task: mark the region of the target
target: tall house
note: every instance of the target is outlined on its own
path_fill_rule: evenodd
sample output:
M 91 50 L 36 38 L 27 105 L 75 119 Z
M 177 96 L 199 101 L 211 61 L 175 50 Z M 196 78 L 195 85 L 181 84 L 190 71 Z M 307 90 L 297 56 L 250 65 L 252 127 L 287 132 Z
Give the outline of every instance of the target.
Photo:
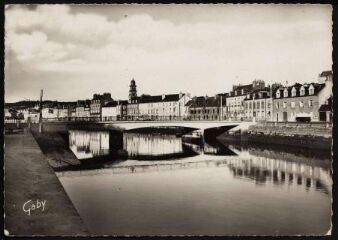
M 226 102 L 226 114 L 228 119 L 237 121 L 238 120 L 243 120 L 245 117 L 244 100 L 247 96 L 250 93 L 255 90 L 255 91 L 259 90 L 264 89 L 266 83 L 262 80 L 254 80 L 251 84 L 245 85 L 234 85 L 233 87 L 233 91 L 229 92 Z
M 101 118 L 102 110 L 102 106 L 103 106 L 107 103 L 113 101 L 113 100 L 110 93 L 105 93 L 101 95 L 99 94 L 94 94 L 90 104 L 90 116 L 95 118 L 98 120 L 102 119 Z
M 269 121 L 271 120 L 272 112 L 272 103 L 271 92 L 270 87 L 264 87 L 266 88 L 253 90 L 252 92 L 247 94 L 246 98 L 244 99 L 245 119 L 246 120 Z

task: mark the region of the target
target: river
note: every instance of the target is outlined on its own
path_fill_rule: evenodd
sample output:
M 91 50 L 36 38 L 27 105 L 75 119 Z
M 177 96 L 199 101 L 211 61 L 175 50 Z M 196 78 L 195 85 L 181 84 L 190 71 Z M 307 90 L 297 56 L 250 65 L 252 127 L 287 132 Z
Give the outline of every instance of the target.
M 325 234 L 330 230 L 331 207 L 331 192 L 330 153 L 297 149 L 284 148 L 265 145 L 238 145 L 217 140 L 205 140 L 194 144 L 174 135 L 168 135 L 133 133 L 124 133 L 119 137 L 114 137 L 114 132 L 73 130 L 69 132 L 69 146 L 77 158 L 84 163 L 77 169 L 58 171 L 57 175 L 74 205 L 91 233 L 95 235 L 128 235 L 141 236 L 164 235 L 309 235 Z M 121 152 L 128 153 L 127 157 L 119 157 Z

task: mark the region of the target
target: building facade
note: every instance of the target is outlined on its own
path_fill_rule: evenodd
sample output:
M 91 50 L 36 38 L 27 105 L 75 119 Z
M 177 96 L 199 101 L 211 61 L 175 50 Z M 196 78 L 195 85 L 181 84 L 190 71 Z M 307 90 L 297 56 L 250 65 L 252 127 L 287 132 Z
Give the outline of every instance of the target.
M 183 93 L 177 94 L 172 94 L 152 96 L 148 95 L 143 95 L 138 98 L 138 118 L 141 120 L 182 120 L 185 116 L 185 112 L 186 108 L 185 107 L 186 103 L 190 100 L 189 94 Z
M 77 100 L 77 104 L 75 110 L 75 117 L 78 118 L 89 118 L 90 116 L 90 105 L 91 101 L 90 100 L 80 101 L 82 100 L 78 101 Z
M 273 94 L 273 121 L 280 122 L 309 121 L 313 122 L 322 121 L 332 121 L 331 111 L 327 111 L 327 107 L 332 96 L 332 71 L 331 76 L 327 76 L 326 80 L 324 80 L 324 83 L 309 83 L 301 84 L 297 83 L 291 86 L 287 87 L 281 87 L 276 90 Z M 326 110 L 321 112 L 326 112 L 320 116 L 320 111 L 322 109 Z
M 123 101 L 119 100 L 118 99 L 116 108 L 117 114 L 117 120 L 127 120 L 127 109 L 128 101 Z
M 203 96 L 197 97 L 195 97 L 186 104 L 189 105 L 189 110 L 188 119 L 191 120 L 222 120 L 223 116 L 222 112 L 224 108 L 222 107 L 223 105 L 224 107 L 226 98 L 224 98 L 219 95 L 218 95 L 214 97 Z
M 109 102 L 113 101 L 113 100 L 110 93 L 105 93 L 101 95 L 99 94 L 95 94 L 93 95 L 93 99 L 91 100 L 90 109 L 90 114 L 91 118 L 99 120 L 101 119 L 102 112 L 101 114 L 102 106 Z
M 127 119 L 130 120 L 176 120 L 183 119 L 186 114 L 186 109 L 185 105 L 190 99 L 190 95 L 186 93 L 155 95 L 157 96 L 145 95 L 137 96 L 137 90 L 135 80 L 133 79 L 130 84 L 129 89 L 129 95 L 127 107 Z
M 39 122 L 39 118 L 40 116 L 39 111 L 33 108 L 34 109 L 29 109 L 27 113 L 24 113 L 24 118 L 25 122 L 39 123 L 37 122 Z
M 271 121 L 272 115 L 272 98 L 270 93 L 270 89 L 271 88 L 267 87 L 261 90 L 256 90 L 248 94 L 244 100 L 244 118 L 245 120 L 254 121 Z
M 226 107 L 227 119 L 237 121 L 245 119 L 244 100 L 248 94 L 255 90 L 263 89 L 265 86 L 265 82 L 262 80 L 255 80 L 251 83 L 253 84 L 243 85 L 237 85 L 233 86 L 233 90 L 232 91 L 228 93 L 228 96 L 226 102 Z
M 102 121 L 116 121 L 117 119 L 117 102 L 115 101 L 108 103 L 102 107 Z

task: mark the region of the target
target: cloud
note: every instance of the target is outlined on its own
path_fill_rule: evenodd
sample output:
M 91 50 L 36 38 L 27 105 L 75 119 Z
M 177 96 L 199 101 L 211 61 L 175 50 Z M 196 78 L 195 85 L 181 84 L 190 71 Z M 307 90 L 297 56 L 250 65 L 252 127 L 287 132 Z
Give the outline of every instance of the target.
M 255 20 L 254 16 L 260 16 L 256 6 L 251 12 L 256 14 L 248 15 L 242 14 L 232 21 L 222 19 L 222 8 L 212 21 L 198 22 L 188 20 L 178 24 L 168 19 L 154 19 L 151 15 L 140 12 L 115 21 L 99 13 L 72 13 L 70 5 L 39 5 L 34 9 L 29 9 L 23 5 L 14 5 L 6 10 L 5 35 L 6 60 L 12 68 L 19 67 L 27 73 L 18 80 L 9 76 L 5 79 L 12 79 L 6 85 L 7 92 L 12 93 L 19 81 L 37 81 L 31 86 L 38 87 L 37 82 L 55 81 L 59 78 L 59 89 L 50 89 L 50 96 L 57 99 L 61 90 L 76 86 L 81 86 L 76 95 L 66 92 L 61 97 L 72 98 L 86 98 L 94 92 L 109 90 L 119 98 L 126 98 L 128 89 L 128 81 L 133 77 L 140 81 L 139 90 L 152 94 L 166 92 L 190 91 L 194 94 L 213 94 L 229 90 L 238 79 L 244 83 L 249 83 L 255 78 L 263 78 L 268 81 L 310 81 L 321 71 L 331 67 L 331 8 L 305 9 L 292 18 L 298 21 L 287 21 L 287 15 L 281 20 L 274 16 L 274 11 L 263 10 L 267 21 Z M 12 74 L 17 70 L 6 67 L 6 75 Z M 54 76 L 49 77 L 48 73 Z M 43 76 L 44 80 L 39 80 Z

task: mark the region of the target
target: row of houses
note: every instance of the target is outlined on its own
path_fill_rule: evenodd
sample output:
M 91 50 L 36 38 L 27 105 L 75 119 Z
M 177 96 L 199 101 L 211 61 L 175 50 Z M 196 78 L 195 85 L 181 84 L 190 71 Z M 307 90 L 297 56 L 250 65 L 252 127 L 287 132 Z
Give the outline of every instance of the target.
M 134 79 L 130 81 L 128 100 L 114 100 L 109 93 L 98 94 L 94 94 L 92 99 L 82 100 L 75 102 L 51 102 L 45 103 L 42 107 L 42 115 L 43 119 L 65 119 L 70 118 L 98 120 L 103 121 L 126 120 L 209 120 L 252 121 L 273 121 L 277 122 L 308 121 L 332 121 L 332 71 L 323 71 L 319 76 L 318 81 L 301 84 L 297 83 L 289 86 L 278 84 L 266 85 L 263 80 L 254 80 L 251 84 L 243 85 L 234 85 L 231 91 L 226 93 L 220 93 L 213 96 L 197 96 L 193 97 L 188 93 L 183 93 L 156 95 L 155 96 L 144 94 L 138 96 L 136 83 Z M 39 117 L 36 108 L 31 114 L 36 117 Z M 27 119 L 30 113 L 27 111 L 26 117 Z
M 332 90 L 333 84 L 332 75 L 332 71 L 325 71 L 320 74 L 316 82 L 306 83 L 302 84 L 296 83 L 290 86 L 281 85 L 276 83 L 266 87 L 264 80 L 254 80 L 251 84 L 245 85 L 234 85 L 232 91 L 227 93 L 219 94 L 214 97 L 195 97 L 187 103 L 188 114 L 188 118 L 192 120 L 220 120 L 241 121 L 245 120 L 250 121 L 266 121 L 283 122 L 306 121 L 316 122 L 319 121 L 332 121 Z

